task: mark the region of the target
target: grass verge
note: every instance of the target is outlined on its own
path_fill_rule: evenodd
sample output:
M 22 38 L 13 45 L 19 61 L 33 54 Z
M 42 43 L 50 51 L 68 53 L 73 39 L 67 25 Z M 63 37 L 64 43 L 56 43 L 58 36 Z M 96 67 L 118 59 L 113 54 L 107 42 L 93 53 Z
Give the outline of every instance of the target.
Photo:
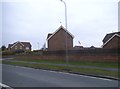
M 96 69 L 92 68 L 94 69 L 88 68 L 78 68 L 66 66 L 60 66 L 54 65 L 40 64 L 32 64 L 21 62 L 8 61 L 4 61 L 1 63 L 5 64 L 9 64 L 12 65 L 21 66 L 35 68 L 40 69 L 44 69 L 57 70 L 67 72 L 76 72 L 74 73 L 78 72 L 76 73 L 87 74 L 91 74 L 103 76 L 109 76 L 118 78 L 118 72 L 113 71 L 109 71 L 98 69 Z
M 112 68 L 118 68 L 118 62 L 114 62 L 106 61 L 107 62 L 101 61 L 69 61 L 69 64 L 72 65 L 85 66 L 94 66 L 99 67 Z M 40 63 L 38 62 L 43 63 L 47 63 L 60 64 L 66 64 L 65 60 L 49 60 L 39 59 L 25 58 L 16 58 L 12 60 L 24 61 L 27 62 L 37 62 Z

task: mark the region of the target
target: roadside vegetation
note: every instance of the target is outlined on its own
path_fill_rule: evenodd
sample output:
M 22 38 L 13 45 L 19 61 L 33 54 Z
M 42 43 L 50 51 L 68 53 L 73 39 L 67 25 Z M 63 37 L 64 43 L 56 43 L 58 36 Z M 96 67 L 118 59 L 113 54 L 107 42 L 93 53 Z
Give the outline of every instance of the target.
M 75 73 L 86 74 L 91 75 L 93 74 L 99 76 L 109 76 L 113 77 L 118 78 L 118 72 L 120 75 L 120 72 L 116 71 L 110 71 L 101 69 L 87 68 L 81 68 L 68 66 L 52 65 L 53 64 L 66 64 L 66 62 L 62 60 L 61 61 L 51 60 L 53 61 L 49 60 L 43 60 L 35 59 L 37 60 L 33 59 L 26 59 L 14 58 L 16 59 L 5 60 L 1 62 L 4 64 L 8 64 L 12 65 L 19 66 L 29 67 L 37 69 L 42 69 L 53 70 L 67 72 Z M 73 62 L 69 61 L 69 65 L 73 65 L 86 66 L 96 66 L 110 68 L 118 68 L 118 63 L 112 62 L 93 62 L 79 61 L 80 62 L 71 61 Z M 49 64 L 49 65 L 45 63 L 52 63 L 51 64 L 51 65 Z M 32 62 L 38 62 L 36 63 L 30 63 Z
M 13 65 L 17 66 L 32 67 L 30 68 L 42 69 L 53 70 L 67 72 L 75 73 L 84 74 L 90 75 L 103 76 L 108 76 L 118 78 L 118 74 L 120 74 L 120 72 L 116 71 L 105 70 L 101 68 L 114 68 L 118 69 L 118 63 L 119 65 L 118 61 L 114 62 L 116 61 L 99 61 L 101 60 L 97 61 L 85 61 L 81 60 L 83 61 L 78 60 L 80 61 L 75 61 L 69 60 L 69 65 L 73 65 L 71 66 L 66 65 L 66 60 L 56 59 L 40 59 L 40 56 L 42 56 L 43 51 L 37 52 L 38 51 L 28 52 L 19 52 L 15 53 L 8 51 L 4 51 L 2 55 L 5 57 L 9 57 L 10 56 L 11 58 L 11 55 L 14 59 L 3 60 L 2 63 L 5 64 Z M 74 67 L 77 66 L 89 66 L 85 68 L 81 67 Z M 95 68 L 93 67 L 100 67 L 99 69 Z M 88 67 L 91 66 L 91 68 Z
M 69 65 L 83 66 L 93 66 L 107 68 L 118 68 L 118 62 L 104 61 L 73 61 L 69 60 Z M 14 61 L 20 61 L 31 62 L 44 63 L 57 64 L 66 64 L 66 60 L 56 59 L 48 60 L 50 59 L 46 60 L 48 59 L 37 59 L 30 57 L 17 57 L 11 60 Z

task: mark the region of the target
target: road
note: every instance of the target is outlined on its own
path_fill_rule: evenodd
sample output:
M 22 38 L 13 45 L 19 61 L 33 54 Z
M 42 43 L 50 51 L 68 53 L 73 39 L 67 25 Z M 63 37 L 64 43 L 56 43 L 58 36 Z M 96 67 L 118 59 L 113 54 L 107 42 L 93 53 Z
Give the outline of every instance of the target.
M 59 72 L 44 70 L 28 68 L 24 67 L 20 67 L 16 66 L 8 65 L 3 64 L 2 69 L 2 83 L 9 86 L 14 87 L 118 87 L 118 82 L 117 80 L 113 80 L 101 78 L 87 76 L 72 74 Z

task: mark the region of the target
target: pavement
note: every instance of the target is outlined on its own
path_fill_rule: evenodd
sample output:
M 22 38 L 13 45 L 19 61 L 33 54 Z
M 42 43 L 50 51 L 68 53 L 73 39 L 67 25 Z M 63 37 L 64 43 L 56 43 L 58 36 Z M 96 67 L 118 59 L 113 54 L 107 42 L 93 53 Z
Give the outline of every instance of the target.
M 79 75 L 67 73 L 59 72 L 44 70 L 39 69 L 35 69 L 23 67 L 15 66 L 10 65 L 2 64 L 2 83 L 9 86 L 14 87 L 118 87 L 118 81 L 116 80 L 107 79 L 103 78 L 93 77 L 91 76 Z

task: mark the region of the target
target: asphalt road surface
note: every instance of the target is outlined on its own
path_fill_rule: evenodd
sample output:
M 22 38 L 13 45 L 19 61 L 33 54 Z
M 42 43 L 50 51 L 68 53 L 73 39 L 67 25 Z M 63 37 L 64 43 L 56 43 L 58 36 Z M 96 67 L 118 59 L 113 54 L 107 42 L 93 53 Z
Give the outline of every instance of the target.
M 16 66 L 8 65 L 3 64 L 2 69 L 2 83 L 9 86 L 14 87 L 118 87 L 118 82 L 117 80 L 113 80 L 101 78 L 86 76 L 73 74 L 67 73 L 58 72 L 45 70 L 36 69 L 21 67 Z

